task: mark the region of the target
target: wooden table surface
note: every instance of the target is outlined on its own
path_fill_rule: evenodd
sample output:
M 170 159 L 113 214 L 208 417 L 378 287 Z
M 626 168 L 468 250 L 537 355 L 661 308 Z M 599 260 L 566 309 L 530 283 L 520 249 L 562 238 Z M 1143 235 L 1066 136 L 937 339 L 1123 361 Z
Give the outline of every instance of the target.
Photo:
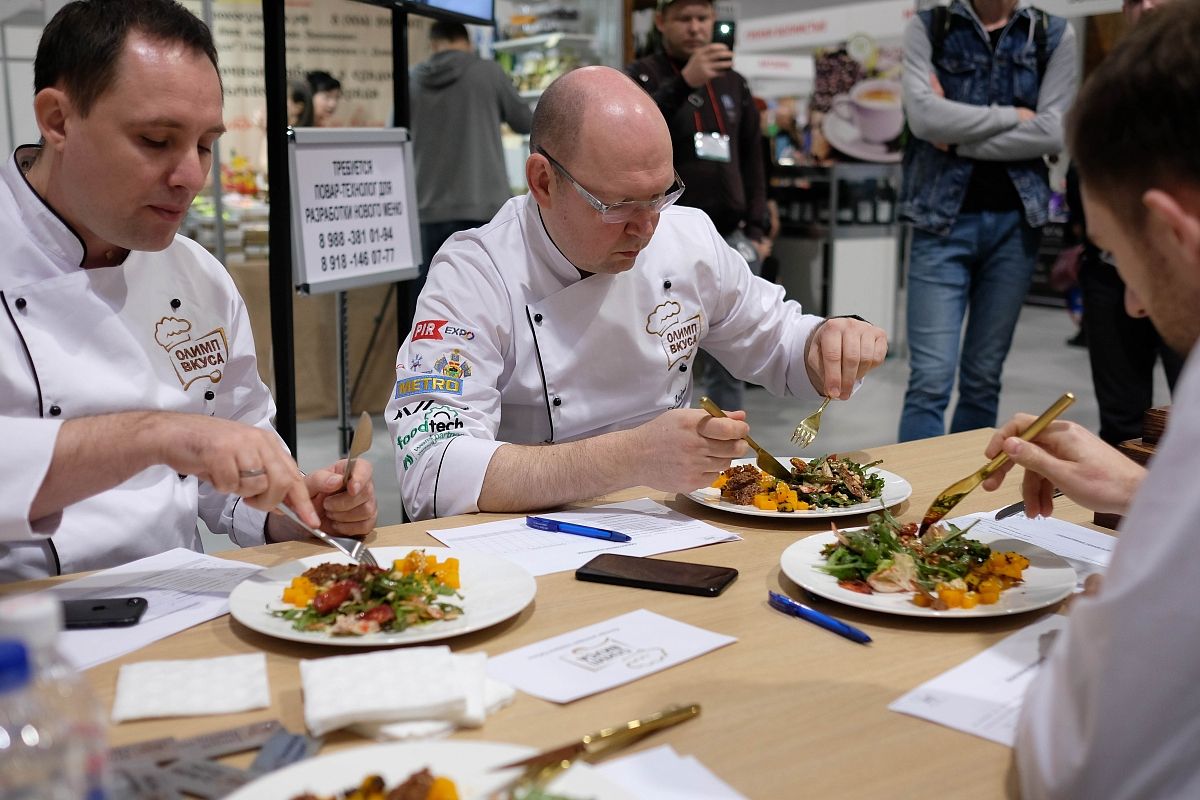
M 684 513 L 741 534 L 744 540 L 664 555 L 674 559 L 737 567 L 741 576 L 717 599 L 578 582 L 569 571 L 539 577 L 537 597 L 523 612 L 502 624 L 448 641 L 456 652 L 484 651 L 494 655 L 641 608 L 737 638 L 737 643 L 641 680 L 563 706 L 519 693 L 515 703 L 490 717 L 482 729 L 458 732 L 456 738 L 505 742 L 544 748 L 675 703 L 699 702 L 704 710 L 697 719 L 650 737 L 640 748 L 669 743 L 683 755 L 693 755 L 748 798 L 914 797 L 945 794 L 986 798 L 1005 796 L 1011 751 L 999 745 L 888 710 L 887 705 L 912 688 L 958 664 L 1054 609 L 1009 617 L 954 620 L 897 617 L 819 601 L 813 604 L 870 633 L 873 643 L 865 647 L 769 608 L 766 590 L 784 590 L 798 597 L 797 588 L 779 570 L 780 555 L 787 546 L 811 533 L 828 529 L 828 521 L 732 515 L 653 490 L 634 489 L 606 497 L 605 501 L 648 496 Z M 298 660 L 363 651 L 292 643 L 257 634 L 225 615 L 86 672 L 102 703 L 110 708 L 120 665 L 152 659 L 197 658 L 261 651 L 267 653 L 272 707 L 252 713 L 122 723 L 110 729 L 111 744 L 120 745 L 165 736 L 185 737 L 276 717 L 294 732 L 304 730 Z M 893 511 L 904 521 L 917 521 L 939 490 L 982 465 L 987 430 L 846 454 L 857 460 L 883 459 L 883 468 L 907 478 L 915 488 L 912 497 Z M 438 545 L 424 530 L 501 519 L 504 515 L 482 514 L 382 528 L 370 540 L 375 545 Z M 270 566 L 322 551 L 317 544 L 285 543 L 221 554 L 230 558 Z M 995 494 L 978 490 L 966 498 L 955 513 L 992 509 L 1019 499 L 1017 475 Z M 1055 516 L 1094 528 L 1087 511 L 1060 498 Z M 366 742 L 343 732 L 329 736 L 323 753 Z M 843 517 L 838 524 L 861 524 L 863 517 Z M 245 755 L 229 763 L 248 763 Z

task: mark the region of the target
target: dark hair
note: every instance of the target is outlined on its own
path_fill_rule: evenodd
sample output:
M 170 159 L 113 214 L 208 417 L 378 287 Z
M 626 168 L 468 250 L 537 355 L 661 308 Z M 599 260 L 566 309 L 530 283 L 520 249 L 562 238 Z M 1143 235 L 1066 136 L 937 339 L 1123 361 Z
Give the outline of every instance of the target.
M 318 70 L 306 73 L 306 79 L 314 95 L 317 93 L 337 90 L 341 90 L 341 83 L 329 73 L 325 71 Z
M 314 112 L 312 98 L 312 92 L 307 82 L 298 80 L 288 80 L 289 99 L 294 103 L 301 104 L 303 108 L 294 127 L 312 127 L 314 123 Z
M 205 55 L 219 72 L 217 52 L 209 28 L 191 12 L 174 0 L 76 0 L 61 8 L 45 27 L 39 42 L 34 64 L 34 94 L 48 87 L 59 87 L 66 91 L 81 114 L 86 116 L 99 97 L 114 83 L 116 66 L 129 33 L 134 31 L 156 40 L 181 44 Z
M 1081 178 L 1090 192 L 1103 197 L 1134 231 L 1147 213 L 1141 199 L 1147 189 L 1192 184 L 1200 188 L 1200 150 L 1197 146 L 1200 88 L 1200 3 L 1177 1 L 1145 17 L 1104 60 L 1083 87 L 1068 120 L 1070 150 Z
M 457 41 L 469 41 L 469 36 L 465 25 L 459 22 L 445 21 L 435 21 L 432 26 L 429 35 L 430 41 L 444 41 L 448 42 Z

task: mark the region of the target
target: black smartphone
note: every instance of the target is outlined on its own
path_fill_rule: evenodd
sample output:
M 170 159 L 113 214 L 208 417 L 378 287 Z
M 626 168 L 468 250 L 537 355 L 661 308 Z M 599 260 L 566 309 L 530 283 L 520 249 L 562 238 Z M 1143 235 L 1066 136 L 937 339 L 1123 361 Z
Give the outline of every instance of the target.
M 79 599 L 63 601 L 64 613 L 64 628 L 75 629 L 131 626 L 137 623 L 145 612 L 148 606 L 147 599 L 140 597 L 127 598 Z
M 733 50 L 735 41 L 736 25 L 735 21 L 719 20 L 714 23 L 713 42 L 724 44 L 731 50 Z
M 579 580 L 606 583 L 655 590 L 707 596 L 718 596 L 739 574 L 734 568 L 605 553 L 597 556 L 576 570 L 575 577 Z

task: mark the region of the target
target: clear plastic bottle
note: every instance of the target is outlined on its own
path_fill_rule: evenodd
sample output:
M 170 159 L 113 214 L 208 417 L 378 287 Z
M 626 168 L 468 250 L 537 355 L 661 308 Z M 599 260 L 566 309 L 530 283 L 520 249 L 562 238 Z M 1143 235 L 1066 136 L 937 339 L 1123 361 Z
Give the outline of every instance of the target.
M 67 800 L 81 797 L 84 790 L 83 763 L 78 750 L 72 750 L 67 727 L 41 702 L 33 675 L 32 663 L 25 645 L 19 640 L 0 639 L 0 796 L 6 800 Z
M 60 752 L 64 762 L 62 791 L 29 796 L 78 800 L 103 800 L 106 796 L 107 761 L 106 720 L 86 680 L 58 651 L 57 642 L 63 626 L 62 604 L 52 595 L 41 593 L 10 598 L 0 601 L 0 639 L 19 640 L 26 647 L 31 670 L 32 690 L 37 700 L 61 726 L 62 748 Z

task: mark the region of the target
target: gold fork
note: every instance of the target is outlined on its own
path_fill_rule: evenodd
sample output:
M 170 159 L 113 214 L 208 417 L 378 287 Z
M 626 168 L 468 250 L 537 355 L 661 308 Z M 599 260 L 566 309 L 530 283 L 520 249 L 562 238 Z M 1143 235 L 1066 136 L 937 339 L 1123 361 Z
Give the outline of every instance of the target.
M 952 484 L 937 496 L 925 514 L 919 529 L 919 534 L 923 534 L 929 527 L 939 521 L 969 493 L 1007 461 L 1008 455 L 1002 452 L 987 464 L 967 477 Z M 1028 441 L 1036 437 L 1075 400 L 1074 393 L 1066 392 L 1020 434 L 1019 438 Z
M 826 396 L 817 411 L 802 420 L 793 431 L 792 442 L 804 449 L 813 443 L 818 433 L 822 413 L 830 402 L 830 398 Z

